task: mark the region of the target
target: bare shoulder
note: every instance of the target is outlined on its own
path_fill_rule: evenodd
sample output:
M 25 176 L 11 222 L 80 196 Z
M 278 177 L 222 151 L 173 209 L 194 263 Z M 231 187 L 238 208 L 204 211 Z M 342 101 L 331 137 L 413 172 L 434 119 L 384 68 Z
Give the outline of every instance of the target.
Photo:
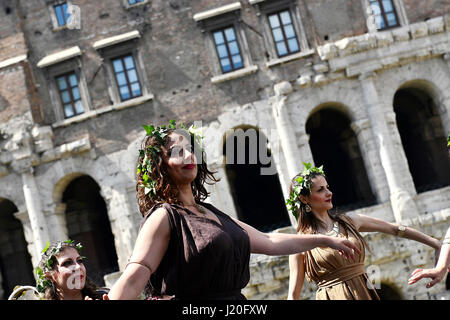
M 163 228 L 164 231 L 169 231 L 170 228 L 168 216 L 168 210 L 163 207 L 159 207 L 161 208 L 156 209 L 147 219 L 142 227 L 143 230 L 156 229 Z
M 342 215 L 349 220 L 350 220 L 351 224 L 352 222 L 358 231 L 361 224 L 361 216 L 358 214 L 354 212 L 347 212 Z

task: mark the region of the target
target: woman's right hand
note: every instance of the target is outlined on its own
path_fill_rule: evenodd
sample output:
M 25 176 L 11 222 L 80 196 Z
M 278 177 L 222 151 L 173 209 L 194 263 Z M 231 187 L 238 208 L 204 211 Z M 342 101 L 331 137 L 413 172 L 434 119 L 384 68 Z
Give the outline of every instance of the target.
M 355 258 L 354 253 L 356 252 L 360 255 L 360 251 L 356 245 L 349 240 L 344 238 L 332 237 L 330 235 L 329 240 L 329 247 L 338 250 L 340 254 L 344 256 L 347 260 L 351 258 L 355 262 Z

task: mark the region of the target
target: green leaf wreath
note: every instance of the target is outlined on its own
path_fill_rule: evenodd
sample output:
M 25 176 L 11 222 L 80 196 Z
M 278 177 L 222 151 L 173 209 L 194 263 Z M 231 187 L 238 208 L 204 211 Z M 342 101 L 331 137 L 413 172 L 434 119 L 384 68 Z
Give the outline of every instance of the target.
M 164 144 L 164 139 L 169 133 L 172 130 L 182 129 L 188 132 L 194 140 L 200 147 L 203 155 L 202 139 L 204 138 L 198 128 L 194 125 L 192 125 L 188 128 L 181 122 L 177 128 L 176 120 L 170 120 L 168 125 L 157 126 L 151 125 L 142 125 L 146 132 L 146 136 L 154 137 L 158 145 L 151 145 L 144 149 L 139 149 L 139 156 L 143 158 L 142 162 L 138 164 L 137 171 L 137 175 L 142 174 L 142 182 L 139 186 L 144 189 L 144 193 L 150 197 L 156 196 L 156 181 L 151 179 L 152 165 L 152 160 L 156 161 L 159 154 L 161 154 L 162 149 L 161 148 Z
M 54 261 L 52 256 L 57 256 L 63 248 L 68 247 L 74 247 L 79 253 L 83 246 L 79 243 L 74 244 L 74 241 L 69 239 L 65 241 L 60 241 L 55 244 L 50 249 L 50 243 L 47 241 L 46 247 L 42 251 L 42 257 L 38 267 L 35 268 L 35 272 L 37 276 L 36 284 L 36 288 L 40 293 L 44 293 L 46 289 L 52 287 L 52 281 L 46 277 L 46 273 L 52 270 Z
M 317 167 L 311 165 L 313 164 L 303 162 L 304 168 L 300 175 L 299 175 L 294 179 L 293 184 L 292 190 L 289 199 L 285 200 L 289 211 L 294 215 L 297 221 L 299 217 L 298 213 L 302 204 L 299 197 L 303 189 L 307 188 L 310 192 L 312 187 L 311 183 L 311 179 L 308 177 L 313 173 L 318 173 L 324 176 L 326 175 L 323 170 L 323 166 Z

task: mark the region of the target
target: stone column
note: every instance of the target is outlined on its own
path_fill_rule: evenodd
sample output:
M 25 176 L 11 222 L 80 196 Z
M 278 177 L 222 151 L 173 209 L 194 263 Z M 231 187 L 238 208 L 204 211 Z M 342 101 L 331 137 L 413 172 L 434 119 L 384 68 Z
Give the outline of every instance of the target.
M 285 81 L 275 85 L 274 89 L 275 91 L 275 96 L 269 99 L 272 105 L 272 109 L 277 131 L 279 136 L 281 148 L 283 152 L 287 168 L 287 172 L 289 177 L 289 181 L 298 173 L 301 171 L 302 158 L 298 147 L 297 138 L 291 122 L 289 116 L 286 100 L 288 95 L 294 90 L 289 82 Z M 293 216 L 294 215 L 289 214 L 289 218 L 292 226 L 297 227 L 297 222 Z M 287 198 L 288 194 L 285 195 Z
M 118 258 L 118 263 L 120 270 L 123 270 L 127 262 L 129 257 L 132 253 L 137 236 L 138 230 L 135 225 L 133 215 L 137 214 L 136 212 L 132 212 L 129 205 L 128 196 L 126 192 L 127 188 L 126 186 L 114 186 L 114 188 L 110 187 L 102 187 L 101 193 L 107 205 L 108 211 L 108 215 L 111 226 L 111 229 L 114 236 L 114 242 L 116 251 Z
M 382 166 L 385 172 L 390 194 L 391 204 L 395 219 L 398 222 L 410 218 L 418 217 L 418 210 L 410 192 L 403 182 L 404 180 L 402 175 L 406 172 L 402 166 L 407 161 L 397 161 L 399 154 L 399 150 L 395 149 L 393 143 L 385 114 L 389 110 L 381 103 L 378 95 L 374 81 L 374 73 L 361 74 L 360 79 L 365 103 L 369 118 L 372 125 L 373 136 L 374 135 Z
M 450 132 L 450 94 L 449 90 L 442 92 L 444 97 L 440 97 L 441 101 L 437 102 L 440 104 L 438 106 L 442 125 L 445 132 L 445 137 L 447 137 Z M 446 53 L 443 57 L 447 64 L 448 68 L 448 83 L 450 83 L 450 53 Z
M 15 213 L 14 212 L 14 217 L 20 221 L 21 222 L 24 233 L 24 237 L 26 242 L 27 242 L 27 250 L 31 257 L 33 266 L 37 266 L 39 262 L 41 256 L 41 252 L 37 252 L 34 245 L 34 237 L 33 232 L 30 221 L 28 212 L 26 211 L 20 211 Z
M 36 256 L 40 257 L 41 254 L 46 245 L 47 241 L 50 241 L 50 239 L 46 221 L 41 209 L 41 206 L 39 193 L 33 173 L 33 169 L 30 168 L 22 173 L 23 190 L 27 209 L 33 236 L 33 241 L 35 249 Z
M 300 170 L 296 173 L 298 173 L 302 170 L 303 166 L 302 162 L 310 163 L 314 163 L 313 157 L 309 143 L 310 135 L 308 134 L 303 130 L 301 132 L 296 135 L 298 143 L 301 162 L 298 165 L 300 166 Z M 305 128 L 304 124 L 303 126 L 302 125 L 303 129 Z
M 66 217 L 66 203 L 57 203 L 59 204 L 52 203 L 52 206 L 47 205 L 46 207 L 45 204 L 43 210 L 49 229 L 49 235 L 52 241 L 57 240 L 63 240 L 68 239 L 68 233 Z
M 367 118 L 352 122 L 350 126 L 356 135 L 361 152 L 368 177 L 373 191 L 378 203 L 383 203 L 390 200 L 389 190 L 386 188 L 387 182 L 385 174 L 381 165 L 381 161 L 371 128 L 370 120 Z
M 302 160 L 298 148 L 295 132 L 289 117 L 286 101 L 287 99 L 286 95 L 287 95 L 293 91 L 292 87 L 289 82 L 283 82 L 275 85 L 275 91 L 276 95 L 270 99 L 270 103 L 271 103 L 276 126 L 280 139 L 280 144 L 284 154 L 290 180 L 301 170 L 301 164 Z

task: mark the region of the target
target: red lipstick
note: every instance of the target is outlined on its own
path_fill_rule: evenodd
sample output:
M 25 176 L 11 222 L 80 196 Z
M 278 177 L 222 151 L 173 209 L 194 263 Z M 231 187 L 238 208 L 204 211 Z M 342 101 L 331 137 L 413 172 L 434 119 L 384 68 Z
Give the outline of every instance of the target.
M 189 164 L 184 166 L 181 168 L 191 170 L 195 168 L 195 164 Z

